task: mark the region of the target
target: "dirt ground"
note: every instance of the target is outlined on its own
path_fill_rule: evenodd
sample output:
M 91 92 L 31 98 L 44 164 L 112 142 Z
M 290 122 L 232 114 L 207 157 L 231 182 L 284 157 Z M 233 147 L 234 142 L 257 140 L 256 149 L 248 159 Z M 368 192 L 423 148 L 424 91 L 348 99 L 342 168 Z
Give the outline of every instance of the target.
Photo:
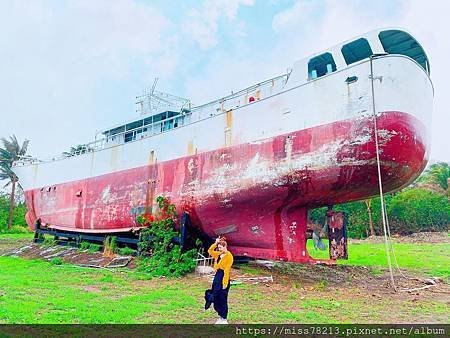
M 23 238 L 19 239 L 13 238 L 4 238 L 0 237 L 0 256 L 5 255 L 3 254 L 8 254 L 13 251 L 17 249 L 30 244 L 31 240 L 28 238 Z
M 95 268 L 113 268 L 111 264 L 120 265 L 115 267 L 124 267 L 135 268 L 134 257 L 127 256 L 111 255 L 106 256 L 101 252 L 89 252 L 89 250 L 85 250 L 81 251 L 76 247 L 65 245 L 57 245 L 47 246 L 41 243 L 33 243 L 29 240 L 23 241 L 16 241 L 15 246 L 13 240 L 2 240 L 0 243 L 0 256 L 2 255 L 15 256 L 30 259 L 44 259 L 49 261 L 55 258 L 59 258 L 63 262 L 83 266 Z

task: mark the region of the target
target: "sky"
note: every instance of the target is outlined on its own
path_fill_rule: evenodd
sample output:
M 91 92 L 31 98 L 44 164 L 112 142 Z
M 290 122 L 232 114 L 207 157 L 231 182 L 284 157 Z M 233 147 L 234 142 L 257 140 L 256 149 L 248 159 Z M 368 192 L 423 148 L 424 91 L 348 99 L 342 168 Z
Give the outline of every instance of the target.
M 295 61 L 376 28 L 394 26 L 404 27 L 421 43 L 429 58 L 435 91 L 432 130 L 431 159 L 450 162 L 450 153 L 448 144 L 449 124 L 448 110 L 450 67 L 449 19 L 450 1 L 381 0 L 377 1 L 359 0 L 215 0 L 156 1 L 138 0 L 32 0 L 0 0 L 0 138 L 14 134 L 21 140 L 30 139 L 29 154 L 45 159 L 67 150 L 72 146 L 92 141 L 97 131 L 128 121 L 138 116 L 135 110 L 135 97 L 151 86 L 155 77 L 159 77 L 156 89 L 191 99 L 192 104 L 200 104 L 226 95 L 234 91 L 284 73 Z

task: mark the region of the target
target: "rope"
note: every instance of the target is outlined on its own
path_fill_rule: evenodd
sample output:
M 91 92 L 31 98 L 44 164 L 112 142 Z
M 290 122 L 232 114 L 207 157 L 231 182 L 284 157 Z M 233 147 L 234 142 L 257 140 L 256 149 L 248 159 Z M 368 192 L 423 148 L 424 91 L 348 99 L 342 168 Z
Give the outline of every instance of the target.
M 404 275 L 399 266 L 395 252 L 392 239 L 391 238 L 390 230 L 389 219 L 387 216 L 386 206 L 385 208 L 386 221 L 387 227 L 389 240 L 390 248 L 391 252 L 392 252 L 395 264 L 395 266 L 397 270 L 402 277 L 406 279 L 415 279 L 416 281 L 416 278 L 408 277 Z
M 389 220 L 387 216 L 387 211 L 385 203 L 382 185 L 382 182 L 379 153 L 378 130 L 377 125 L 377 121 L 375 105 L 374 86 L 373 68 L 372 57 L 370 59 L 371 81 L 372 98 L 372 102 L 374 125 L 374 129 L 376 152 L 377 165 L 379 186 L 381 207 L 386 254 L 389 268 L 391 282 L 393 287 L 395 291 L 398 291 L 395 283 L 394 278 L 390 253 L 391 251 L 393 256 L 396 268 L 399 273 L 403 278 L 413 280 L 419 280 L 416 278 L 408 277 L 404 275 L 399 266 L 395 252 L 391 236 L 390 229 Z M 424 287 L 416 288 L 402 288 L 401 292 L 407 292 L 420 290 L 429 288 L 429 285 Z
M 390 230 L 389 233 L 389 240 L 388 237 L 388 232 L 385 211 L 384 198 L 382 184 L 381 170 L 380 165 L 378 136 L 377 119 L 375 105 L 374 87 L 373 64 L 373 57 L 371 57 L 370 60 L 371 82 L 372 100 L 373 115 L 375 140 L 376 152 L 377 165 L 380 197 L 382 216 L 383 226 L 385 245 L 386 254 L 390 275 L 391 283 L 394 290 L 397 291 L 397 288 L 394 279 L 392 268 L 392 264 L 389 249 Z

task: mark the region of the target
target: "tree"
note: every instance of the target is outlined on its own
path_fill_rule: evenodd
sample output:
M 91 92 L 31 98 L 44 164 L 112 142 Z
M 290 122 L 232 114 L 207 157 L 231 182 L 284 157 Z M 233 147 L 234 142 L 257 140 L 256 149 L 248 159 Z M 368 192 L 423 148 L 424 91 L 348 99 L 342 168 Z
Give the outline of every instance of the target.
M 444 162 L 439 162 L 441 163 L 436 163 L 430 166 L 428 172 L 434 182 L 438 184 L 442 189 L 447 190 L 448 188 L 448 180 L 450 177 L 450 168 L 449 164 Z
M 370 198 L 365 200 L 364 201 L 367 207 L 368 216 L 369 218 L 369 224 L 370 234 L 371 236 L 375 236 L 376 235 L 373 224 L 372 215 L 372 210 L 371 205 L 372 199 Z
M 9 180 L 5 187 L 11 185 L 10 206 L 9 214 L 8 219 L 8 229 L 11 229 L 12 223 L 13 212 L 15 203 L 15 196 L 16 186 L 21 184 L 18 184 L 18 178 L 12 170 L 12 166 L 14 162 L 20 159 L 26 155 L 27 150 L 29 142 L 30 141 L 26 140 L 22 143 L 21 147 L 15 135 L 12 135 L 9 140 L 5 138 L 1 138 L 2 148 L 0 148 L 0 180 Z
M 430 190 L 433 190 L 437 192 L 441 189 L 448 192 L 448 181 L 450 177 L 450 167 L 449 163 L 444 162 L 440 162 L 432 165 L 418 178 L 417 182 L 419 187 L 421 186 Z M 423 184 L 431 184 L 431 188 L 434 186 L 440 188 L 436 189 L 430 189 L 430 186 L 426 186 Z

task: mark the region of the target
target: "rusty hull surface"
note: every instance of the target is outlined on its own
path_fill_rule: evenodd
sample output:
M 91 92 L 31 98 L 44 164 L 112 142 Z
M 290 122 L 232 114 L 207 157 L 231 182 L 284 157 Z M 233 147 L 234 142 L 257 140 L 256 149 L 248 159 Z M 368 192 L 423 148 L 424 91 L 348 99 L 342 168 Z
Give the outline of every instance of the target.
M 139 226 L 136 221 L 136 216 L 151 209 L 155 197 L 161 194 L 168 196 L 178 209 L 189 213 L 193 223 L 211 237 L 225 234 L 235 255 L 246 255 L 257 258 L 305 262 L 313 262 L 306 249 L 306 237 L 307 215 L 309 208 L 335 204 L 369 197 L 378 194 L 378 180 L 374 138 L 373 120 L 370 116 L 318 126 L 256 142 L 236 145 L 197 154 L 160 163 L 151 155 L 147 166 L 122 171 L 42 189 L 25 191 L 28 208 L 27 221 L 31 227 L 38 217 L 45 223 L 76 231 L 91 232 L 108 231 L 115 232 Z M 404 112 L 385 112 L 378 117 L 381 167 L 385 192 L 396 190 L 408 184 L 420 174 L 427 162 L 428 145 L 425 139 L 425 128 L 419 120 Z

